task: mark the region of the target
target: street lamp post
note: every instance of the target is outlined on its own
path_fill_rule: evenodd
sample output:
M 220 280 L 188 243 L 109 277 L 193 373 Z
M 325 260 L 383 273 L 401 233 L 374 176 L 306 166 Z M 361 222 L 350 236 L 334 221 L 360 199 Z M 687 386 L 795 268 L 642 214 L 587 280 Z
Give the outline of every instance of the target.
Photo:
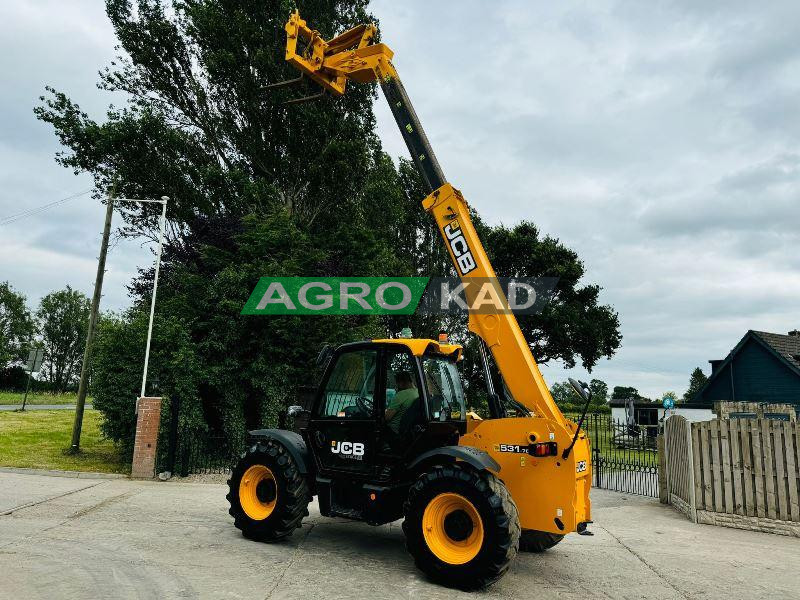
M 130 199 L 122 198 L 117 201 L 142 202 L 157 203 L 162 204 L 162 211 L 159 223 L 159 241 L 155 266 L 154 280 L 150 311 L 145 355 L 140 397 L 144 397 L 145 395 L 149 362 L 149 358 L 152 335 L 153 322 L 161 258 L 163 246 L 163 240 L 165 231 L 167 202 L 171 199 L 167 196 L 162 196 L 160 200 L 136 199 Z M 136 404 L 138 412 L 138 401 Z

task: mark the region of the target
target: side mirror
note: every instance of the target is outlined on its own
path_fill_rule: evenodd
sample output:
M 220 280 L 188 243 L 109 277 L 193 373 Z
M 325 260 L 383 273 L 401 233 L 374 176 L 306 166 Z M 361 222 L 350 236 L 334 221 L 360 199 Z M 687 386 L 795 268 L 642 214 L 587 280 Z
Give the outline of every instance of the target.
M 580 382 L 572 378 L 569 378 L 569 382 L 576 393 L 580 396 L 587 402 L 591 399 L 591 392 L 588 386 L 585 382 Z

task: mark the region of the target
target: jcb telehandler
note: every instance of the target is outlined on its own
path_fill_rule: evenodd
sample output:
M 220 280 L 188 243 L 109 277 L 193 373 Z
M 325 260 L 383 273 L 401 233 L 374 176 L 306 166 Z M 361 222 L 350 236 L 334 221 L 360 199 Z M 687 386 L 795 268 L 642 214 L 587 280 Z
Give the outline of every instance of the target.
M 403 338 L 381 339 L 346 344 L 320 357 L 327 365 L 318 389 L 304 407 L 290 407 L 290 414 L 306 413 L 301 433 L 272 429 L 250 431 L 252 445 L 233 469 L 227 497 L 235 524 L 247 538 L 262 541 L 281 540 L 300 526 L 312 497 L 316 495 L 322 515 L 350 518 L 378 526 L 402 518 L 407 548 L 418 567 L 433 579 L 450 587 L 475 588 L 491 584 L 504 574 L 518 551 L 542 551 L 557 544 L 567 532 L 584 533 L 591 518 L 589 497 L 591 470 L 589 441 L 578 425 L 564 418 L 552 398 L 516 320 L 510 310 L 491 314 L 469 313 L 469 330 L 481 338 L 480 346 L 489 395 L 489 419 L 467 412 L 457 366 L 463 347 L 440 340 Z M 434 218 L 461 280 L 496 277 L 474 227 L 464 198 L 445 178 L 391 60 L 394 53 L 384 44 L 375 42 L 376 27 L 362 24 L 327 42 L 295 12 L 287 22 L 286 60 L 333 97 L 343 95 L 347 81 L 379 83 L 429 193 L 422 205 Z M 504 383 L 501 394 L 495 392 L 486 347 L 490 352 Z M 588 391 L 582 383 L 576 387 L 588 404 Z

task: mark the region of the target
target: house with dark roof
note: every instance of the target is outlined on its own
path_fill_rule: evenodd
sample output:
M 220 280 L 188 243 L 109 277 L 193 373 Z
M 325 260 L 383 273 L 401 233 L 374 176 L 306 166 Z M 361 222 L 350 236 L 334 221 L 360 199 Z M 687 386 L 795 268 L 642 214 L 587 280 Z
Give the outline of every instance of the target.
M 791 404 L 800 414 L 800 331 L 794 330 L 785 335 L 749 330 L 724 360 L 710 360 L 712 372 L 707 383 L 698 393 L 692 401 L 706 404 L 718 401 L 754 402 L 760 403 Z

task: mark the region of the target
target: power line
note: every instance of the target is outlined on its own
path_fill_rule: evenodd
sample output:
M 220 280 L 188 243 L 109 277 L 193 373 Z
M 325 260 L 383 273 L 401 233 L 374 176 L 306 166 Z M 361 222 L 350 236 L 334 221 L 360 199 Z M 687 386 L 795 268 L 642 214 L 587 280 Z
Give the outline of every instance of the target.
M 38 214 L 65 202 L 72 200 L 85 195 L 91 192 L 94 188 L 90 188 L 83 191 L 47 204 L 36 207 L 0 218 L 0 226 L 8 225 L 22 219 Z

